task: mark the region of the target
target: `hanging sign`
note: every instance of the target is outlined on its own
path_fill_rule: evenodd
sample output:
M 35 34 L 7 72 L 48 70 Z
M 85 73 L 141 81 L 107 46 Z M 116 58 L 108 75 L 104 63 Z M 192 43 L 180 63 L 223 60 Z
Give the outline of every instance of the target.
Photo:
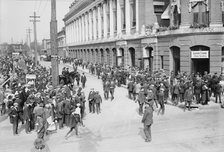
M 191 58 L 195 59 L 199 58 L 200 59 L 205 58 L 209 58 L 209 51 L 191 51 Z

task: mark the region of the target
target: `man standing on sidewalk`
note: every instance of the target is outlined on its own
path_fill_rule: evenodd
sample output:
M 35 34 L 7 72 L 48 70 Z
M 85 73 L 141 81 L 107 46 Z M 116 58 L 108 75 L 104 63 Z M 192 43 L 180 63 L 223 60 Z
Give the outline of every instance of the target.
M 143 125 L 144 123 L 144 132 L 146 137 L 145 141 L 148 142 L 152 141 L 151 140 L 151 126 L 153 123 L 153 109 L 152 104 L 145 104 L 145 109 L 144 114 L 142 120 Z
M 87 80 L 85 74 L 83 73 L 81 77 L 82 88 L 85 88 L 85 84 Z
M 91 88 L 91 90 L 88 97 L 89 105 L 89 112 L 91 113 L 95 113 L 95 103 L 94 99 L 95 93 L 94 88 Z

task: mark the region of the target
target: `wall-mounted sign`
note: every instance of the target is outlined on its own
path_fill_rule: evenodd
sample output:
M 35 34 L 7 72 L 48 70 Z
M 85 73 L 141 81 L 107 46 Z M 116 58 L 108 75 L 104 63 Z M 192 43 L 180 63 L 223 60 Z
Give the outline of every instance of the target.
M 191 57 L 192 59 L 196 59 L 199 58 L 197 59 L 209 58 L 209 51 L 191 51 Z

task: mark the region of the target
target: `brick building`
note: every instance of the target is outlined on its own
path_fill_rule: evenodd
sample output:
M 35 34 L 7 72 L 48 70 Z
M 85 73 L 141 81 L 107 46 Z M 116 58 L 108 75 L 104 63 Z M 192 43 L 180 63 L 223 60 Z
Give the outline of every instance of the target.
M 202 72 L 207 71 L 212 73 L 217 72 L 221 72 L 224 59 L 224 46 L 223 9 L 223 0 L 77 0 L 72 3 L 69 11 L 64 17 L 66 36 L 66 40 L 70 57 L 79 58 L 95 63 L 106 63 L 109 65 L 118 65 L 122 64 L 126 66 L 138 66 L 143 68 L 147 68 L 152 71 L 163 69 L 168 73 L 172 71 L 176 72 Z

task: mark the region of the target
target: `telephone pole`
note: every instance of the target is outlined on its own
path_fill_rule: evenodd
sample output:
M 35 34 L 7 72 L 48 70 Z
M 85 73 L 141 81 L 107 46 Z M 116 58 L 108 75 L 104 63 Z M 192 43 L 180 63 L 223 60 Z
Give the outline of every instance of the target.
M 34 19 L 29 21 L 33 22 L 34 26 L 34 43 L 35 47 L 34 45 L 35 51 L 34 49 L 35 53 L 34 51 L 35 55 L 35 65 L 37 65 L 37 40 L 36 27 L 36 22 L 40 22 L 41 21 L 36 19 L 41 17 L 40 16 L 36 16 L 36 12 L 34 12 L 34 16 L 31 16 L 29 17 Z
M 27 36 L 27 43 L 30 49 L 31 38 L 30 35 L 31 33 L 31 29 L 29 27 L 27 30 L 26 28 Z
M 57 28 L 56 11 L 56 0 L 51 0 L 51 14 L 50 31 L 51 47 L 51 56 L 52 72 L 52 83 L 55 88 L 58 84 L 59 79 L 58 78 L 59 73 L 58 64 L 57 57 L 58 59 L 58 54 L 57 37 Z

